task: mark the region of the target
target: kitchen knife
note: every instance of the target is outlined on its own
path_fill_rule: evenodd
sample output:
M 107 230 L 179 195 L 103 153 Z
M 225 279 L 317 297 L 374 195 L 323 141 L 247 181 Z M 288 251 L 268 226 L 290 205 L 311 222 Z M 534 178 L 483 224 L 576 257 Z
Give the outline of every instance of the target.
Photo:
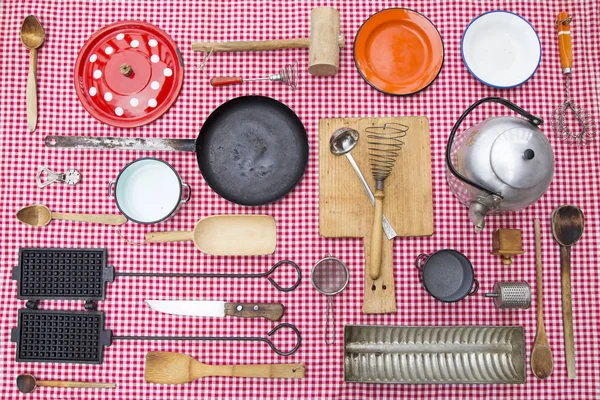
M 274 321 L 280 320 L 284 313 L 284 306 L 280 303 L 229 303 L 222 301 L 192 300 L 145 300 L 145 304 L 154 310 L 165 313 L 177 315 L 190 316 L 217 317 L 223 317 L 227 316 L 247 318 L 257 318 L 262 317 Z

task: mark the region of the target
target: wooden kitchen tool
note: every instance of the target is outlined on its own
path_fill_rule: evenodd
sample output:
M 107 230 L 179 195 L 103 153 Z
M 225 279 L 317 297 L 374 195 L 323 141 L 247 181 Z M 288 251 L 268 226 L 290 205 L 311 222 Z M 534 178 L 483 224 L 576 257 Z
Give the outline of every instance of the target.
M 530 357 L 530 364 L 533 374 L 539 379 L 545 379 L 549 377 L 553 370 L 553 358 L 552 351 L 549 345 L 544 323 L 543 304 L 543 284 L 541 244 L 540 222 L 537 218 L 534 222 L 535 236 L 536 262 L 536 283 L 537 321 L 536 334 Z
M 83 214 L 61 213 L 52 212 L 49 208 L 41 204 L 34 204 L 21 209 L 15 214 L 18 220 L 27 225 L 38 227 L 46 226 L 53 220 L 62 220 L 75 221 L 113 225 L 121 225 L 128 221 L 123 215 L 117 214 Z
M 363 313 L 388 313 L 396 311 L 396 304 L 393 271 L 393 241 L 384 239 L 382 246 L 381 276 L 374 282 L 369 275 L 370 245 L 373 216 L 371 212 L 371 204 L 350 164 L 343 158 L 331 154 L 329 141 L 332 133 L 343 127 L 350 127 L 362 134 L 369 127 L 390 124 L 403 124 L 409 127 L 409 133 L 402 139 L 405 143 L 396 161 L 395 170 L 404 172 L 390 175 L 386 182 L 386 196 L 394 201 L 389 201 L 384 204 L 384 213 L 400 237 L 429 236 L 433 234 L 433 216 L 429 125 L 427 117 L 382 117 L 378 118 L 345 118 L 321 119 L 319 125 L 319 180 L 320 234 L 325 237 L 363 238 L 365 251 L 365 271 Z M 358 143 L 352 152 L 356 162 L 362 171 L 368 172 L 370 168 L 367 139 Z M 371 188 L 375 187 L 373 177 L 366 176 Z
M 74 381 L 54 380 L 37 380 L 36 377 L 30 374 L 20 374 L 16 380 L 18 390 L 23 393 L 31 393 L 38 387 L 50 387 L 73 388 L 95 388 L 99 389 L 104 388 L 114 388 L 118 385 L 114 383 L 94 382 Z
M 305 366 L 302 364 L 265 364 L 243 365 L 210 365 L 204 364 L 185 354 L 172 352 L 148 352 L 146 356 L 145 372 L 144 377 L 147 382 L 161 384 L 182 384 L 191 382 L 197 379 L 212 376 L 242 377 L 255 378 L 285 378 L 302 379 L 305 375 Z
M 20 39 L 24 46 L 30 50 L 30 57 L 26 96 L 27 110 L 27 124 L 30 132 L 34 132 L 37 126 L 38 116 L 38 101 L 37 76 L 38 48 L 41 47 L 45 40 L 45 31 L 39 20 L 33 15 L 29 15 L 23 21 L 20 34 Z
M 339 57 L 340 49 L 344 47 L 344 37 L 340 35 L 340 18 L 339 13 L 334 7 L 316 7 L 311 11 L 310 22 L 310 38 L 255 41 L 227 42 L 192 42 L 192 50 L 209 53 L 216 52 L 257 51 L 296 48 L 309 48 L 309 55 L 308 72 L 313 75 L 320 76 L 333 76 L 339 71 Z
M 276 228 L 275 221 L 272 217 L 264 215 L 220 215 L 204 218 L 198 221 L 193 231 L 150 232 L 145 236 L 148 243 L 166 242 L 193 241 L 196 248 L 206 254 L 219 255 L 261 255 L 272 254 L 276 247 Z
M 571 280 L 571 247 L 578 242 L 584 231 L 584 216 L 582 211 L 578 207 L 571 205 L 564 205 L 557 208 L 552 215 L 552 231 L 555 241 L 561 246 L 560 251 L 561 293 L 564 337 L 565 354 L 568 377 L 572 380 L 576 378 L 575 346 L 574 341 Z

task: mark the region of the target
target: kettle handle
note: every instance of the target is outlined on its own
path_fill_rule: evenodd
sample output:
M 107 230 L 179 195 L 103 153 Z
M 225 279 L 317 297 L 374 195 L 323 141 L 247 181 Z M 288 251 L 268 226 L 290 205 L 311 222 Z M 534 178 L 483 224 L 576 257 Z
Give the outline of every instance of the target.
M 451 173 L 458 179 L 487 193 L 503 198 L 501 194 L 495 192 L 465 177 L 458 172 L 453 165 L 451 159 L 451 150 L 457 130 L 463 121 L 475 108 L 484 103 L 491 102 L 499 103 L 512 110 L 524 117 L 532 123 L 537 126 L 541 125 L 544 121 L 542 119 L 535 116 L 513 103 L 505 99 L 498 97 L 487 97 L 479 100 L 471 105 L 468 109 L 464 111 L 455 124 L 449 136 L 446 151 L 446 163 Z

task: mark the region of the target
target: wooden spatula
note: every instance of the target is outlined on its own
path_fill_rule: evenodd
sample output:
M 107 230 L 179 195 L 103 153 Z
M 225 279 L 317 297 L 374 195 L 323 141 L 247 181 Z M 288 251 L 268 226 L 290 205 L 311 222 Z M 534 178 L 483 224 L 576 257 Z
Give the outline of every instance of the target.
M 197 379 L 212 376 L 246 377 L 255 378 L 291 378 L 300 379 L 305 377 L 305 366 L 302 364 L 266 364 L 244 365 L 221 365 L 217 366 L 204 364 L 185 354 L 172 352 L 148 352 L 146 356 L 145 373 L 145 379 L 147 382 L 160 384 L 182 384 L 191 382 Z

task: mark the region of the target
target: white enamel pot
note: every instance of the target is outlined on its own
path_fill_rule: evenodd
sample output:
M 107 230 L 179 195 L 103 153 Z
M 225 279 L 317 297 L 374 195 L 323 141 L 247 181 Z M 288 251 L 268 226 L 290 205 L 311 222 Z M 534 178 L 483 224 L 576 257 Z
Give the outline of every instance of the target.
M 182 181 L 179 175 L 171 165 L 159 159 L 153 158 L 141 158 L 132 162 L 123 168 L 115 180 L 110 182 L 108 188 L 109 196 L 114 198 L 117 206 L 121 213 L 131 221 L 142 224 L 153 224 L 167 220 L 175 214 L 183 203 L 187 203 L 191 196 L 191 187 Z M 184 198 L 184 187 L 187 188 L 187 194 Z

